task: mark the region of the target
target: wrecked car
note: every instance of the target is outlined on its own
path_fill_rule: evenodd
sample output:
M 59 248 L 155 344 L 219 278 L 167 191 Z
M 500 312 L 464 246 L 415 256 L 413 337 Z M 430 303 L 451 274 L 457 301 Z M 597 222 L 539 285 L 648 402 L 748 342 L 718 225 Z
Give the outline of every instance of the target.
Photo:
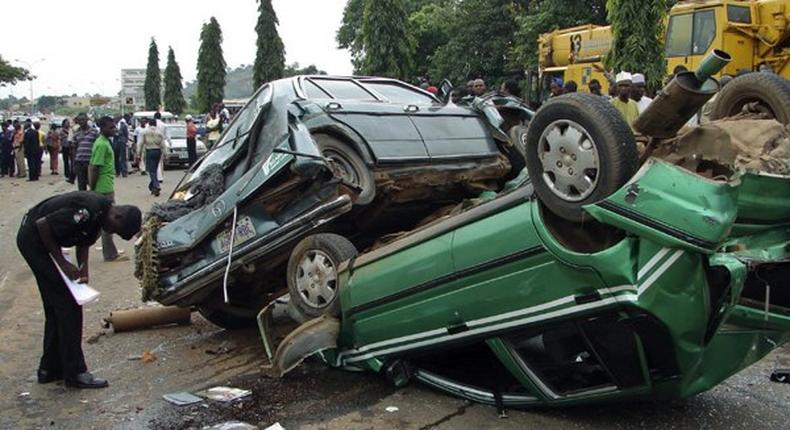
M 392 233 L 413 229 L 431 213 L 487 191 L 497 191 L 524 167 L 523 155 L 511 145 L 506 129 L 529 119 L 522 106 L 495 106 L 493 97 L 465 107 L 442 103 L 430 93 L 393 79 L 303 76 L 271 82 L 259 89 L 226 129 L 217 144 L 187 173 L 167 203 L 153 206 L 137 248 L 136 275 L 141 279 L 144 300 L 155 300 L 167 305 L 194 306 L 210 321 L 228 329 L 254 324 L 257 312 L 274 297 L 290 291 L 295 318 L 314 318 L 336 305 L 337 266 Z M 501 113 L 513 108 L 521 111 L 510 116 L 524 120 L 506 120 Z
M 469 400 L 505 407 L 567 404 L 628 399 L 683 398 L 705 391 L 784 344 L 790 335 L 790 171 L 787 167 L 790 129 L 772 119 L 750 124 L 738 119 L 675 139 L 680 128 L 698 107 L 718 91 L 718 83 L 711 77 L 729 57 L 721 52 L 697 71 L 680 74 L 645 113 L 638 130 L 649 130 L 655 135 L 641 151 L 628 124 L 604 98 L 587 94 L 569 94 L 549 100 L 530 121 L 525 144 L 529 180 L 446 215 L 440 216 L 341 263 L 337 276 L 339 305 L 293 330 L 278 344 L 273 323 L 274 301 L 259 314 L 260 331 L 275 372 L 282 375 L 313 354 L 332 366 L 377 372 L 400 387 L 414 380 Z M 765 130 L 755 153 L 737 153 L 747 127 Z

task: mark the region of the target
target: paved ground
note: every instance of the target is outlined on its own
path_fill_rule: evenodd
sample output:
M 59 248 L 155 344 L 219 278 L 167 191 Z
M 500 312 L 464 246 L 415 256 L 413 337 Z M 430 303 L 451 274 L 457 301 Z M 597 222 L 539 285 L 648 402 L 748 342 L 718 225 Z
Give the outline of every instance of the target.
M 101 321 L 113 310 L 141 306 L 131 262 L 102 263 L 100 252 L 91 251 L 92 283 L 103 293 L 98 301 L 85 307 L 84 347 L 90 370 L 110 380 L 111 388 L 94 391 L 71 390 L 59 384 L 37 385 L 33 377 L 40 351 L 43 315 L 34 279 L 16 251 L 15 234 L 23 212 L 32 204 L 48 196 L 73 189 L 60 178 L 46 175 L 38 184 L 0 178 L 0 278 L 0 412 L 0 429 L 147 429 L 190 429 L 238 418 L 265 427 L 279 421 L 286 429 L 606 429 L 610 428 L 695 429 L 789 428 L 790 385 L 769 382 L 768 375 L 776 366 L 790 367 L 790 347 L 783 348 L 710 392 L 682 402 L 621 404 L 553 410 L 509 411 L 509 419 L 498 419 L 493 408 L 469 403 L 414 385 L 397 391 L 376 375 L 350 373 L 329 369 L 318 363 L 307 363 L 282 380 L 269 377 L 263 368 L 263 349 L 255 331 L 227 332 L 216 328 L 195 314 L 190 326 L 116 334 L 102 328 Z M 160 396 L 173 391 L 194 391 L 221 384 L 253 389 L 253 395 L 246 401 L 225 407 L 214 403 L 178 408 L 164 402 Z M 148 207 L 155 199 L 147 194 L 145 178 L 137 175 L 117 181 L 118 201 Z M 150 363 L 127 358 L 151 351 L 157 359 Z M 182 174 L 178 171 L 166 172 L 166 187 L 172 187 Z M 119 241 L 120 247 L 132 253 L 132 244 Z M 226 353 L 211 353 L 221 348 L 232 349 Z M 397 407 L 397 411 L 387 412 L 389 406 Z

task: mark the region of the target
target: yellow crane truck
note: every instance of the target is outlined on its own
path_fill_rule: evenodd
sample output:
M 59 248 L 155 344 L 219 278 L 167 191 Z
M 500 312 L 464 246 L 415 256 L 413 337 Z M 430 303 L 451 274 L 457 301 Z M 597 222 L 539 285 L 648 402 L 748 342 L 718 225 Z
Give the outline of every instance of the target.
M 679 2 L 669 12 L 666 26 L 665 49 L 668 75 L 680 64 L 693 71 L 702 59 L 715 48 L 730 53 L 733 59 L 720 73 L 732 75 L 743 69 L 753 71 L 766 66 L 781 76 L 790 79 L 790 0 L 688 0 Z M 578 85 L 580 91 L 587 91 L 587 84 L 593 79 L 598 79 L 606 93 L 609 84 L 604 74 L 602 60 L 612 47 L 611 26 L 584 25 L 543 34 L 538 38 L 539 60 L 538 70 L 528 72 L 530 102 L 538 103 L 547 97 L 551 79 L 574 80 Z

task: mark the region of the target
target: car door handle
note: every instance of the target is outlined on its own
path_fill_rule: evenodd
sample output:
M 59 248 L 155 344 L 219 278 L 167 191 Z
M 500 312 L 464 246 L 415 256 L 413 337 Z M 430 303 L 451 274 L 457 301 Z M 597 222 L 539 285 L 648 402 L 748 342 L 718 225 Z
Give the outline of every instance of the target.
M 340 103 L 334 102 L 330 102 L 325 105 L 326 109 L 331 110 L 338 110 L 342 108 L 342 106 Z
M 412 113 L 417 112 L 419 111 L 419 107 L 415 105 L 408 105 L 404 107 L 404 111 L 407 112 Z

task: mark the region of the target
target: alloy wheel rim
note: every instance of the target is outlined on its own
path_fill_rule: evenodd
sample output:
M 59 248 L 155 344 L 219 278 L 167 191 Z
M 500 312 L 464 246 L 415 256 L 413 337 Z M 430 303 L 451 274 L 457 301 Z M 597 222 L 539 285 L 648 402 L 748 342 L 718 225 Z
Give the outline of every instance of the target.
M 336 265 L 329 255 L 321 250 L 311 249 L 304 253 L 297 267 L 296 280 L 296 286 L 302 301 L 309 306 L 317 309 L 324 308 L 336 297 L 337 278 Z
M 542 176 L 544 181 L 554 194 L 566 201 L 575 202 L 582 201 L 593 193 L 598 183 L 600 161 L 598 152 L 594 141 L 586 129 L 576 122 L 568 120 L 556 120 L 543 130 L 538 147 L 538 157 L 541 162 L 543 172 Z

